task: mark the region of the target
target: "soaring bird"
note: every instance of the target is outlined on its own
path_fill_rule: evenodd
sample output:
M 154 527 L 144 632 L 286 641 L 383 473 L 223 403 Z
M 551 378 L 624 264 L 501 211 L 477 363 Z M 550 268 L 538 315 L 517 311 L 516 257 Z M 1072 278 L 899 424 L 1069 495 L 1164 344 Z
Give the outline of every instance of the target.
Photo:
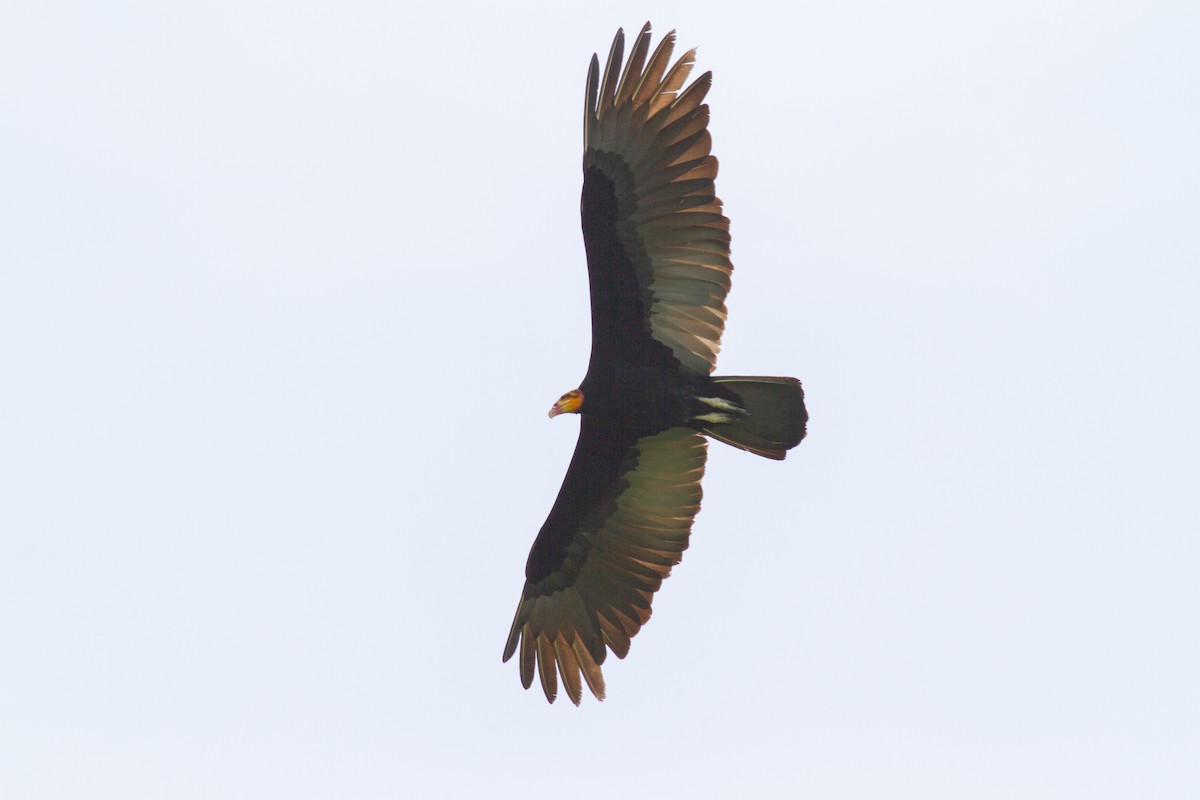
M 703 101 L 713 78 L 708 71 L 684 88 L 696 56 L 691 49 L 671 65 L 675 36 L 672 30 L 651 54 L 649 22 L 637 36 L 623 70 L 624 33 L 618 29 L 603 71 L 593 54 L 586 81 L 581 215 L 590 286 L 592 342 L 588 369 L 579 387 L 561 396 L 548 415 L 580 414 L 579 439 L 558 496 L 529 553 L 524 587 L 503 655 L 504 662 L 519 653 L 520 680 L 528 690 L 536 667 L 545 697 L 554 702 L 560 678 L 573 704 L 580 704 L 583 682 L 602 701 L 606 691 L 600 667 L 609 650 L 624 659 L 632 638 L 650 618 L 652 596 L 682 557 L 701 499 L 707 436 L 767 458 L 781 459 L 805 437 L 807 416 L 801 382 L 789 377 L 712 377 L 726 316 L 725 299 L 730 286 L 729 223 L 715 194 L 717 160 L 711 154 L 708 107 Z

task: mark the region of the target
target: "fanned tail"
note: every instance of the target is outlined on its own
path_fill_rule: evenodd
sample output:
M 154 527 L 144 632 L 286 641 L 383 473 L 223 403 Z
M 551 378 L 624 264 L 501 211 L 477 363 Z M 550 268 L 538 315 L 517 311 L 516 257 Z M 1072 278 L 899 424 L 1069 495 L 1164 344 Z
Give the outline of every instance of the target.
M 701 429 L 708 435 L 717 440 L 770 459 L 781 460 L 786 457 L 786 452 L 800 443 L 806 434 L 807 413 L 802 386 L 797 379 L 788 377 L 763 377 L 729 376 L 725 377 L 713 377 L 713 381 L 736 394 L 746 415 L 731 422 L 717 424 Z

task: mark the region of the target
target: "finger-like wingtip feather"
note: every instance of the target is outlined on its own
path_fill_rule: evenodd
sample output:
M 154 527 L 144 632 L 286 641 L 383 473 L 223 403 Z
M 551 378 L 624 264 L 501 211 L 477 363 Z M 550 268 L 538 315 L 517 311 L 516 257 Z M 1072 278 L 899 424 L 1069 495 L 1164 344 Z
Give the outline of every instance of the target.
M 574 649 L 560 636 L 554 641 L 554 652 L 560 675 L 568 696 L 574 705 L 579 706 L 582 696 L 582 684 L 580 678 L 580 667 Z
M 597 55 L 593 54 L 589 66 L 585 92 L 585 112 L 583 129 L 584 133 L 584 147 L 587 143 L 596 123 L 596 106 L 599 87 L 599 64 Z
M 550 704 L 555 701 L 557 694 L 557 673 L 553 642 L 546 636 L 536 636 L 537 667 L 539 678 L 545 695 Z
M 606 690 L 602 672 L 593 655 L 579 638 L 576 638 L 573 644 L 573 648 L 588 688 L 597 699 L 603 701 L 606 695 Z M 601 644 L 601 654 L 603 654 L 603 648 Z
M 613 106 L 617 87 L 619 80 L 624 47 L 624 36 L 623 29 L 619 29 L 613 41 L 605 67 L 596 108 L 598 114 L 602 115 L 604 111 Z
M 616 92 L 615 106 L 619 107 L 626 104 L 639 84 L 648 51 L 651 34 L 650 23 L 647 22 L 638 35 L 631 50 Z

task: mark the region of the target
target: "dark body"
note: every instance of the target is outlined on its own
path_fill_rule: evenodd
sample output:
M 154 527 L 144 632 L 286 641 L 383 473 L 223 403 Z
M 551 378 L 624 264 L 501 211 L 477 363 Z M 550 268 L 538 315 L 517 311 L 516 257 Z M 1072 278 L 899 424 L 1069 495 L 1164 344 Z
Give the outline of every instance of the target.
M 736 395 L 718 386 L 707 376 L 681 376 L 680 372 L 641 367 L 632 367 L 624 370 L 605 370 L 599 377 L 590 372 L 581 385 L 588 406 L 581 413 L 581 432 L 572 461 L 552 511 L 538 534 L 526 564 L 526 579 L 536 586 L 560 569 L 586 515 L 619 490 L 622 475 L 628 468 L 629 452 L 639 440 L 675 427 L 702 429 L 703 423 L 692 422 L 691 416 L 707 410 L 694 399 L 703 393 L 725 397 L 736 403 Z M 551 587 L 562 581 L 550 581 Z
M 518 652 L 522 684 L 531 686 L 535 666 L 547 698 L 553 703 L 559 675 L 576 705 L 581 698 L 581 677 L 599 699 L 605 695 L 600 667 L 608 649 L 624 658 L 632 638 L 649 619 L 652 596 L 682 557 L 700 501 L 708 436 L 769 458 L 780 459 L 805 436 L 807 417 L 800 383 L 792 377 L 712 377 L 726 314 L 724 300 L 730 286 L 729 224 L 713 186 L 717 168 L 707 127 L 709 109 L 701 103 L 712 81 L 708 72 L 683 89 L 694 55 L 691 50 L 671 66 L 672 33 L 650 54 L 648 24 L 640 33 L 622 72 L 623 34 L 619 31 L 603 73 L 593 56 L 587 84 L 581 213 L 591 297 L 592 346 L 579 407 L 564 408 L 581 414 L 580 437 L 559 494 L 529 553 L 522 596 L 504 652 L 505 661 Z
M 685 370 L 670 348 L 653 337 L 647 322 L 652 299 L 644 281 L 640 281 L 635 262 L 648 260 L 637 229 L 621 231 L 618 223 L 633 216 L 637 209 L 631 172 L 622 157 L 590 148 L 585 154 L 584 182 L 581 201 L 581 218 L 589 272 L 593 341 L 588 371 L 579 387 L 584 396 L 580 439 L 554 508 L 538 535 L 526 565 L 526 578 L 535 585 L 559 569 L 586 513 L 600 504 L 619 484 L 628 451 L 638 439 L 677 426 L 702 427 L 691 420 L 705 409 L 696 396 L 718 396 L 737 404 L 738 396 L 719 387 L 708 375 Z

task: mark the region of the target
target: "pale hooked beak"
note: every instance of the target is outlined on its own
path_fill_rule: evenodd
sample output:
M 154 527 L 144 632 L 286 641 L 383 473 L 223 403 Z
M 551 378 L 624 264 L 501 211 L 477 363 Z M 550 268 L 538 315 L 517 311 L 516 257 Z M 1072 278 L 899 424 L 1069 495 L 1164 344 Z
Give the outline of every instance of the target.
M 548 413 L 548 418 L 553 418 L 561 414 L 577 412 L 583 404 L 583 393 L 577 389 L 564 394 L 551 408 Z

